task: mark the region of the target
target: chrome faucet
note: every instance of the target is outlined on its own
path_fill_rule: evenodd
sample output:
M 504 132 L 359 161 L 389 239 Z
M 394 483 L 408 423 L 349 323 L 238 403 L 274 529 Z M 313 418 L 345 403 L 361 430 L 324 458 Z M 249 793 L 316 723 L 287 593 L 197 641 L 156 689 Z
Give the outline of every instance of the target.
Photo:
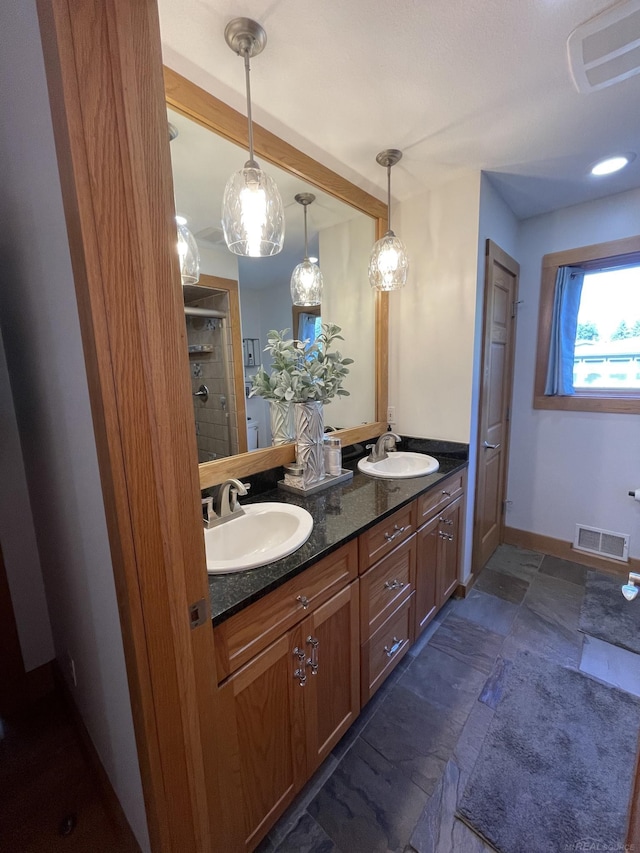
M 395 433 L 391 432 L 386 432 L 380 436 L 375 444 L 366 445 L 366 449 L 371 451 L 366 461 L 373 463 L 381 461 L 387 458 L 387 451 L 396 451 L 396 442 L 401 442 L 401 437 Z
M 234 478 L 230 478 L 223 483 L 220 487 L 215 507 L 218 518 L 222 520 L 235 513 L 244 513 L 238 501 L 238 496 L 245 496 L 251 485 L 245 484 Z
M 245 496 L 251 485 L 245 484 L 234 478 L 230 478 L 220 485 L 216 500 L 210 497 L 202 499 L 204 528 L 209 529 L 223 523 L 233 517 L 241 516 L 244 512 L 238 501 L 238 496 Z

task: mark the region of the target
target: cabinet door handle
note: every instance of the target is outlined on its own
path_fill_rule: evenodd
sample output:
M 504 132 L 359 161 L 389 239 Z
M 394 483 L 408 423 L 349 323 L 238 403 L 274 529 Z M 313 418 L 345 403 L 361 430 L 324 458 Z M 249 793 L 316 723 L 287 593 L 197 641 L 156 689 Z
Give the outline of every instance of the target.
M 396 654 L 402 646 L 405 640 L 399 639 L 394 636 L 392 640 L 392 647 L 384 646 L 384 650 L 386 654 L 389 658 Z
M 499 443 L 495 444 L 491 444 L 489 443 L 485 440 L 482 446 L 486 449 L 490 449 L 494 450 L 500 448 L 501 444 Z
M 399 535 L 404 532 L 407 528 L 407 526 L 398 527 L 397 523 L 394 527 L 394 532 L 392 533 L 385 532 L 384 536 L 387 542 L 391 542 Z
M 318 652 L 319 640 L 310 635 L 306 639 L 307 645 L 311 645 L 311 655 L 306 664 L 310 667 L 312 675 L 316 675 L 319 667 Z
M 451 497 L 452 492 L 443 489 L 441 494 L 447 497 Z
M 448 533 L 444 531 L 439 531 L 439 537 L 444 540 L 449 541 L 453 541 L 454 538 L 453 534 Z
M 392 580 L 394 581 L 386 581 L 384 585 L 385 589 L 391 590 L 400 589 L 404 587 L 405 583 L 397 579 Z
M 298 679 L 299 685 L 303 688 L 306 684 L 307 678 L 304 666 L 306 655 L 304 649 L 300 649 L 299 647 L 295 647 L 292 654 L 295 659 L 297 659 L 298 665 L 294 670 L 293 675 L 294 678 Z
M 302 606 L 305 611 L 309 606 L 309 600 L 306 596 L 302 595 L 297 595 L 296 599 Z
M 440 517 L 439 520 L 440 524 L 447 525 L 452 525 L 454 520 L 450 519 L 445 519 L 444 517 Z

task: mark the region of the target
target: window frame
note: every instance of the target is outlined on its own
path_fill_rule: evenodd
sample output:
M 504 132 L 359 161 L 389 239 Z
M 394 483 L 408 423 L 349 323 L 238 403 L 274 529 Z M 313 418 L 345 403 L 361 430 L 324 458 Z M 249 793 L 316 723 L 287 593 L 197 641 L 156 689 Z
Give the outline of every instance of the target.
M 619 393 L 614 389 L 600 389 L 578 390 L 571 396 L 548 395 L 544 393 L 548 364 L 555 285 L 558 268 L 564 266 L 576 266 L 588 271 L 594 271 L 606 266 L 612 267 L 640 263 L 640 235 L 613 241 L 586 246 L 545 255 L 542 260 L 541 284 L 534 387 L 533 409 L 640 414 L 640 389 L 629 389 Z

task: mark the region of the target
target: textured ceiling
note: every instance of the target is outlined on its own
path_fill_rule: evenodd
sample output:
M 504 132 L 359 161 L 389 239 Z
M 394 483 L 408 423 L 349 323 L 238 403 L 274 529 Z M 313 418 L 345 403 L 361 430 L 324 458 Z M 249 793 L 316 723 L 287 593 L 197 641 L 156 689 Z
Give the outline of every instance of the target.
M 620 174 L 597 180 L 587 176 L 589 166 L 602 156 L 620 151 L 640 152 L 640 75 L 591 94 L 578 94 L 569 75 L 566 40 L 575 27 L 612 5 L 610 0 L 390 0 L 374 3 L 361 0 L 251 0 L 158 0 L 165 63 L 237 109 L 245 112 L 243 62 L 224 44 L 223 30 L 229 19 L 242 15 L 255 18 L 267 29 L 268 43 L 263 53 L 252 61 L 254 120 L 383 199 L 386 173 L 375 161 L 376 152 L 386 147 L 401 147 L 405 157 L 393 170 L 393 200 L 404 200 L 470 170 L 484 169 L 517 215 L 522 218 L 640 185 L 640 156 Z

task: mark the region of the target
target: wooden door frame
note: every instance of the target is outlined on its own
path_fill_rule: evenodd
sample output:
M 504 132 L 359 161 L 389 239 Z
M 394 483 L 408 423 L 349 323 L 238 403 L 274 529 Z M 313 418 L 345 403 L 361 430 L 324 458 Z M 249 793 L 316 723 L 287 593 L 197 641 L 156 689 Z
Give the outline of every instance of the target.
M 201 524 L 196 446 L 188 374 L 188 358 L 175 239 L 174 209 L 168 134 L 159 132 L 167 124 L 157 0 L 37 0 L 46 72 L 104 500 L 149 832 L 153 851 L 236 850 L 227 829 L 235 811 L 228 801 L 230 785 L 220 785 L 216 761 L 226 748 L 224 738 L 225 714 L 220 710 Z M 189 605 L 199 601 L 205 624 L 191 629 Z
M 472 575 L 477 575 L 483 567 L 476 564 L 480 548 L 480 527 L 477 521 L 477 514 L 479 490 L 479 468 L 481 463 L 484 438 L 482 431 L 482 414 L 487 402 L 486 386 L 484 379 L 484 373 L 488 358 L 488 345 L 491 329 L 491 318 L 488 312 L 490 279 L 489 275 L 492 265 L 496 261 L 515 276 L 514 303 L 518 303 L 519 277 L 520 268 L 518 263 L 495 243 L 487 238 L 485 246 L 485 270 L 483 300 L 483 333 L 480 370 L 480 391 L 478 405 L 476 452 L 473 543 L 472 550 Z M 506 487 L 508 472 L 510 444 L 510 428 L 511 420 L 509 416 L 504 442 L 501 482 L 502 494 L 506 496 Z M 515 356 L 516 323 L 514 322 L 511 356 L 507 366 L 508 376 L 507 380 L 510 397 L 509 410 L 512 402 Z M 504 541 L 505 515 L 503 510 L 500 519 L 499 541 Z

